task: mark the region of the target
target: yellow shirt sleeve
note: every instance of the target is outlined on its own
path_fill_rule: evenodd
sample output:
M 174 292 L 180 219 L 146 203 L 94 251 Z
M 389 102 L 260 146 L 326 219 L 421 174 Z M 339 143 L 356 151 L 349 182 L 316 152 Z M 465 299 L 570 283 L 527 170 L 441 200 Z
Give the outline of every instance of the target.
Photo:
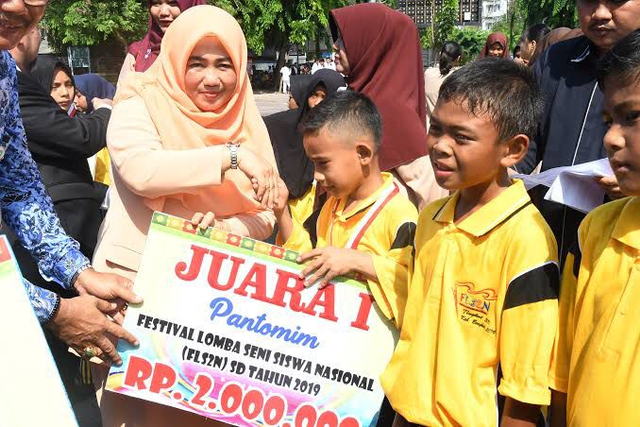
M 499 388 L 499 393 L 504 396 L 525 403 L 536 405 L 550 405 L 550 397 L 548 373 L 557 325 L 558 309 L 557 300 L 544 300 L 505 311 L 503 315 L 500 342 L 500 364 L 503 376 Z
M 557 248 L 555 240 L 546 226 L 540 223 L 540 232 L 526 240 L 518 238 L 504 263 L 513 266 L 509 271 L 510 282 L 506 291 L 501 317 L 499 348 L 502 377 L 498 390 L 500 394 L 520 402 L 535 405 L 549 405 L 551 396 L 549 388 L 549 370 L 555 338 L 558 327 L 558 299 L 559 273 L 557 261 Z M 535 254 L 530 249 L 535 247 Z
M 413 234 L 415 231 L 415 223 L 405 223 L 413 228 L 411 239 L 406 246 L 392 249 L 385 255 L 372 255 L 372 258 L 378 281 L 368 280 L 369 287 L 383 314 L 389 319 L 393 320 L 397 327 L 401 327 L 402 320 L 407 301 L 408 287 L 408 270 L 413 257 Z
M 282 246 L 288 249 L 304 253 L 312 250 L 313 246 L 310 235 L 303 225 L 298 222 L 294 218 L 293 222 L 294 226 L 291 234 L 286 242 Z M 280 239 L 279 235 L 277 239 Z

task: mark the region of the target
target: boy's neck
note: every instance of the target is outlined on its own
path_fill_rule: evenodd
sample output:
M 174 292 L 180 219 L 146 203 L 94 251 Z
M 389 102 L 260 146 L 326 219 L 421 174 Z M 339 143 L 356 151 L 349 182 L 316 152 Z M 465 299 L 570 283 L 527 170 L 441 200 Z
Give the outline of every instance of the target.
M 366 176 L 359 187 L 347 197 L 344 207 L 343 213 L 347 213 L 358 205 L 362 201 L 366 199 L 376 192 L 384 183 L 384 180 L 380 171 L 376 170 L 375 172 L 371 172 L 367 177 Z
M 511 180 L 506 169 L 503 169 L 494 179 L 465 189 L 460 190 L 460 194 L 458 202 L 455 209 L 454 222 L 457 223 L 463 220 L 497 197 L 512 184 Z

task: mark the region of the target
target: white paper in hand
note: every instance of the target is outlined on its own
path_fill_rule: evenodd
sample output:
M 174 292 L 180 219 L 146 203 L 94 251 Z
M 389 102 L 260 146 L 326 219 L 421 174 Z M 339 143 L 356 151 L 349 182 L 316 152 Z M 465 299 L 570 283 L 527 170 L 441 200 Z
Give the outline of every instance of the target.
M 527 190 L 539 185 L 550 187 L 545 196 L 546 200 L 553 201 L 565 205 L 586 214 L 603 203 L 605 192 L 596 182 L 595 178 L 614 175 L 607 158 L 595 161 L 567 167 L 554 168 L 536 175 L 524 175 L 520 174 L 512 176 L 512 178 L 522 179 Z

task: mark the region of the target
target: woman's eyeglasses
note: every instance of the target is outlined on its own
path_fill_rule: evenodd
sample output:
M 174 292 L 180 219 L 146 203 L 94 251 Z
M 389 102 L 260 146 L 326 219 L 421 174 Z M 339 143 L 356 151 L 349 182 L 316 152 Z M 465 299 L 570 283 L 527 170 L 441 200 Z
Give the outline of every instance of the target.
M 47 5 L 49 1 L 50 0 L 23 0 L 23 1 L 27 6 L 38 7 L 43 7 Z

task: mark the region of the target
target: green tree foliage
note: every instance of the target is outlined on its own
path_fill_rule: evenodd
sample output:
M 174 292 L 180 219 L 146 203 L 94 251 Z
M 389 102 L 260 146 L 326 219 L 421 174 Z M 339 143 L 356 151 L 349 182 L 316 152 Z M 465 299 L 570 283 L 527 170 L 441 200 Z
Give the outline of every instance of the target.
M 279 84 L 280 78 L 279 70 L 285 63 L 285 55 L 291 44 L 305 44 L 307 40 L 323 38 L 328 41 L 326 30 L 329 24 L 328 19 L 330 10 L 347 5 L 347 0 L 230 0 L 234 13 L 244 30 L 249 48 L 256 52 L 262 52 L 268 45 L 274 47 L 279 54 L 278 61 L 275 71 L 275 79 L 276 88 Z
M 459 20 L 459 5 L 458 0 L 443 0 L 441 8 L 435 15 L 434 21 L 435 25 L 433 40 L 433 47 L 438 49 L 447 41 L 452 39 L 454 34 L 458 30 L 456 26 Z
M 91 46 L 112 38 L 121 42 L 124 46 L 144 34 L 147 27 L 148 18 L 146 6 L 139 0 L 58 0 L 49 2 L 43 22 L 43 26 L 47 32 L 49 42 L 56 50 L 61 51 L 64 45 L 82 45 Z
M 478 56 L 484 45 L 489 34 L 489 32 L 476 27 L 464 27 L 460 29 L 456 29 L 456 31 L 453 35 L 452 40 L 457 42 L 462 47 L 463 51 L 462 64 L 475 60 Z
M 575 0 L 517 0 L 518 7 L 523 13 L 526 18 L 526 25 L 532 25 L 538 23 L 544 22 L 551 28 L 562 26 L 573 28 L 577 27 L 577 22 Z
M 491 32 L 501 32 L 507 36 L 510 50 L 513 51 L 514 47 L 518 43 L 522 33 L 527 26 L 526 21 L 526 12 L 520 3 L 522 0 L 509 0 L 508 5 L 507 12 L 503 18 L 492 27 Z
M 347 4 L 346 0 L 232 0 L 231 2 L 234 14 L 241 24 L 245 32 L 249 48 L 260 53 L 269 44 L 275 46 L 278 50 L 292 43 L 304 44 L 307 40 L 315 38 L 319 31 L 328 27 L 328 16 L 331 9 L 343 6 Z

